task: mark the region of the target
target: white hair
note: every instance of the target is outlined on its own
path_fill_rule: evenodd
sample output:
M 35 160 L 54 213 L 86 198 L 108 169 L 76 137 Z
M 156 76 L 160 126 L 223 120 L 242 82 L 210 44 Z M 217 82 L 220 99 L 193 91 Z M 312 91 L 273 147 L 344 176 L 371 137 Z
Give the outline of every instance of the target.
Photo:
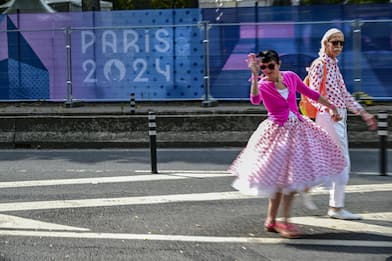
M 326 45 L 325 47 L 325 42 L 329 40 L 330 37 L 334 34 L 339 33 L 343 34 L 344 33 L 340 30 L 336 28 L 331 28 L 324 34 L 321 40 L 321 47 L 319 52 L 319 56 L 321 56 L 325 53 Z

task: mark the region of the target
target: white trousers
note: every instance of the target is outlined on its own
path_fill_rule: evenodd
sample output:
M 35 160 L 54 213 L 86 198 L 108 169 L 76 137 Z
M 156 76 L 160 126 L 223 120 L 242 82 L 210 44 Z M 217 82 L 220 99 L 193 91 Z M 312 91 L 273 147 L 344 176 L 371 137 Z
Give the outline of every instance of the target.
M 348 146 L 347 125 L 347 109 L 338 109 L 340 114 L 343 119 L 338 122 L 334 122 L 328 112 L 318 113 L 316 117 L 316 123 L 324 129 L 340 147 L 345 157 L 347 164 L 346 168 L 340 174 L 333 177 L 332 181 L 332 185 L 330 190 L 329 205 L 330 207 L 343 208 L 345 199 L 345 187 L 348 182 L 349 178 L 350 168 L 350 159 Z M 330 163 L 333 164 L 333 162 Z

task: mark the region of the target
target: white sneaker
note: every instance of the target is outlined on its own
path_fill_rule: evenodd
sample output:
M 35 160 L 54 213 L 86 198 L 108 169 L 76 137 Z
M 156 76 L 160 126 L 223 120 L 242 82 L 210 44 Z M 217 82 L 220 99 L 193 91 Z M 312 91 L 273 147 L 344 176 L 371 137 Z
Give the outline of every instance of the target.
M 308 209 L 311 210 L 317 210 L 318 208 L 313 201 L 311 195 L 308 193 L 304 192 L 302 193 L 301 193 L 303 201 L 304 206 Z
M 330 209 L 328 211 L 328 215 L 330 218 L 346 220 L 358 220 L 362 219 L 362 216 L 358 215 L 359 214 L 354 214 L 344 209 L 339 210 L 337 211 Z

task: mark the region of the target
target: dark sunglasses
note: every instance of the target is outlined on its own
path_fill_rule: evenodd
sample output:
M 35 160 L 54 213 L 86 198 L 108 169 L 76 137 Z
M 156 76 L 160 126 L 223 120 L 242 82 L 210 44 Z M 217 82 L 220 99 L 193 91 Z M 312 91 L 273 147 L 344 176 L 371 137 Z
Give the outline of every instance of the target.
M 268 68 L 268 69 L 273 70 L 275 69 L 275 64 L 272 63 L 270 64 L 267 65 L 269 66 L 263 65 L 260 66 L 261 70 L 264 70 Z
M 333 46 L 339 46 L 337 45 L 341 44 L 339 45 L 343 47 L 344 45 L 344 41 L 340 41 L 336 40 L 337 41 L 329 41 L 331 42 Z

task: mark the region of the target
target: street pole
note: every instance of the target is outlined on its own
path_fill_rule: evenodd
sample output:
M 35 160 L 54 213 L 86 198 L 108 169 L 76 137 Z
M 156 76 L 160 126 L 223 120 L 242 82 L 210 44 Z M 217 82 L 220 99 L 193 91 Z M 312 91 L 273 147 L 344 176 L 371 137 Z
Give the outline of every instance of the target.
M 148 119 L 149 132 L 150 144 L 150 157 L 151 169 L 151 173 L 155 174 L 158 173 L 157 166 L 157 154 L 156 135 L 156 117 L 154 112 L 149 112 Z
M 378 114 L 378 132 L 380 143 L 380 175 L 382 176 L 386 176 L 387 174 L 387 147 L 388 140 L 387 142 L 388 132 L 388 115 L 387 111 L 379 111 Z
M 130 96 L 130 112 L 131 114 L 135 114 L 136 103 L 135 98 L 135 93 L 131 93 Z

